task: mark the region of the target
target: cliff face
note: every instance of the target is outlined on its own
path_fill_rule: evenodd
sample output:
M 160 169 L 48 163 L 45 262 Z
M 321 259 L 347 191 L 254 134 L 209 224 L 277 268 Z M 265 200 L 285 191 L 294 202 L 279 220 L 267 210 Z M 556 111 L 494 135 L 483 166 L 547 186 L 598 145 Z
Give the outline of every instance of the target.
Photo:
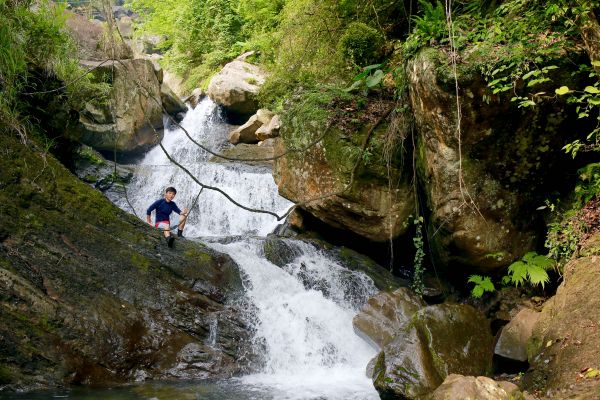
M 0 388 L 24 389 L 70 383 L 101 383 L 173 377 L 194 378 L 228 376 L 244 368 L 237 360 L 244 351 L 249 334 L 233 300 L 238 300 L 243 290 L 237 266 L 230 258 L 191 241 L 179 240 L 174 249 L 168 249 L 160 235 L 138 219 L 119 210 L 98 192 L 83 184 L 50 155 L 30 145 L 24 146 L 12 137 L 0 136 L 2 155 L 0 161 Z M 211 333 L 217 326 L 219 331 L 217 342 L 211 343 Z
M 578 125 L 575 116 L 564 111 L 565 104 L 550 96 L 531 108 L 521 108 L 506 95 L 492 95 L 480 68 L 486 61 L 474 56 L 460 61 L 455 79 L 447 52 L 442 49 L 426 48 L 406 64 L 405 71 L 408 97 L 403 102 L 389 103 L 397 110 L 402 109 L 412 123 L 395 130 L 393 134 L 404 138 L 403 158 L 395 158 L 388 173 L 381 143 L 387 141 L 393 119 L 389 117 L 367 138 L 366 132 L 375 125 L 373 120 L 360 120 L 362 111 L 345 108 L 357 122 L 349 131 L 340 130 L 336 119 L 332 116 L 333 127 L 322 142 L 305 152 L 291 154 L 276 162 L 274 173 L 281 194 L 295 202 L 323 196 L 317 201 L 300 206 L 329 225 L 350 230 L 370 240 L 383 241 L 399 237 L 409 224 L 409 216 L 417 214 L 414 200 L 417 192 L 422 193 L 421 211 L 429 228 L 431 249 L 439 266 L 459 265 L 489 271 L 504 267 L 539 245 L 544 233 L 540 231 L 542 215 L 536 210 L 551 193 L 567 193 L 573 188 L 568 185 L 578 166 L 561 148 L 575 138 L 578 131 L 588 129 Z M 292 118 L 283 119 L 282 136 L 285 149 L 298 148 L 299 137 L 319 135 L 296 127 Z M 561 66 L 552 78 L 553 82 L 572 82 L 569 66 L 563 58 L 546 61 Z M 351 189 L 338 194 L 350 180 L 352 167 L 359 156 L 358 165 Z M 535 90 L 553 92 L 553 83 Z M 380 103 L 378 96 L 370 96 L 366 101 Z M 324 126 L 315 126 L 315 132 L 323 132 Z M 360 150 L 365 139 L 367 144 L 364 151 Z

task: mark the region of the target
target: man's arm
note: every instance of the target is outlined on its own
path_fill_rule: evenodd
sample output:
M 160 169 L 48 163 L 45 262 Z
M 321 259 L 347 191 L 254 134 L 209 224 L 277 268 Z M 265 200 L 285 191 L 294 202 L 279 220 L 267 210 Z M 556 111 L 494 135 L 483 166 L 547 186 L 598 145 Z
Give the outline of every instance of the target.
M 152 225 L 151 216 L 152 211 L 154 211 L 160 203 L 161 199 L 160 199 L 151 204 L 150 206 L 146 212 L 146 220 L 148 224 Z

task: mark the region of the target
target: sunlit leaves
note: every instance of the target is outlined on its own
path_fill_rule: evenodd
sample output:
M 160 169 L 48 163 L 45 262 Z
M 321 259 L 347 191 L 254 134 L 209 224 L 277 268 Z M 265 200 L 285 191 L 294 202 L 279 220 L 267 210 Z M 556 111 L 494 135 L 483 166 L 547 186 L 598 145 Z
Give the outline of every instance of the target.
M 468 280 L 469 283 L 475 284 L 471 292 L 472 297 L 477 298 L 481 298 L 485 292 L 493 292 L 496 290 L 494 285 L 489 276 L 483 277 L 479 275 L 471 275 Z
M 529 252 L 524 255 L 522 259 L 513 263 L 509 266 L 507 278 L 505 282 L 511 283 L 516 286 L 520 286 L 528 283 L 534 286 L 541 285 L 543 288 L 549 281 L 548 270 L 554 267 L 555 263 L 552 259 L 542 255 L 539 255 L 535 252 Z

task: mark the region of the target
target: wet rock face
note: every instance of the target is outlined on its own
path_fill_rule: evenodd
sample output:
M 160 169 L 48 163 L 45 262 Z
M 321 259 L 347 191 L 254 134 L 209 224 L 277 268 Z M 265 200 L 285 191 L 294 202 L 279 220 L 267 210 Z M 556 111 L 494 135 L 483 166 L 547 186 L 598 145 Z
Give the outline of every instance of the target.
M 0 389 L 28 389 L 72 383 L 97 384 L 159 378 L 178 377 L 184 378 L 229 376 L 242 370 L 250 334 L 240 311 L 243 288 L 237 265 L 228 257 L 189 240 L 177 240 L 174 249 L 168 249 L 160 234 L 141 221 L 119 210 L 99 193 L 78 180 L 50 156 L 45 161 L 12 138 L 0 136 L 0 145 L 6 152 L 0 160 L 0 202 L 9 205 L 0 212 L 0 227 L 13 226 L 10 230 L 0 229 Z
M 348 271 L 344 276 L 338 276 L 347 287 L 358 286 L 359 282 L 351 283 L 357 279 L 357 275 L 352 273 L 354 271 L 362 272 L 372 280 L 375 287 L 379 290 L 393 290 L 401 286 L 406 286 L 408 283 L 393 275 L 385 268 L 381 266 L 368 257 L 344 247 L 334 247 L 327 243 L 319 240 L 307 240 L 306 242 L 322 251 L 335 260 Z M 272 263 L 280 267 L 284 267 L 298 258 L 302 253 L 294 243 L 300 241 L 282 238 L 275 235 L 269 235 L 263 245 L 263 250 L 265 258 Z M 302 275 L 302 267 L 300 277 L 308 288 L 319 287 L 319 282 L 312 281 L 310 275 L 306 274 Z
M 444 304 L 426 307 L 417 312 L 389 344 L 385 345 L 378 357 L 373 376 L 374 384 L 383 399 L 401 398 L 418 399 L 436 389 L 450 373 L 469 375 L 484 375 L 490 373 L 492 368 L 493 340 L 488 322 L 482 314 L 469 306 Z
M 484 270 L 492 270 L 508 264 L 521 256 L 532 247 L 535 240 L 534 222 L 535 210 L 543 201 L 545 194 L 559 187 L 562 180 L 556 177 L 574 170 L 574 165 L 561 151 L 568 125 L 572 123 L 559 109 L 559 105 L 551 102 L 540 104 L 533 109 L 520 109 L 508 99 L 493 99 L 486 105 L 482 96 L 488 92 L 487 84 L 479 72 L 459 70 L 458 83 L 460 88 L 459 99 L 461 110 L 460 135 L 457 130 L 457 105 L 453 75 L 449 69 L 446 54 L 428 48 L 409 63 L 408 72 L 412 107 L 419 139 L 417 150 L 418 170 L 431 211 L 431 230 L 436 232 L 432 245 L 436 257 L 445 265 L 456 263 Z
M 427 305 L 413 292 L 406 288 L 401 288 L 391 292 L 381 292 L 369 299 L 367 304 L 363 308 L 360 313 L 355 316 L 353 320 L 353 325 L 355 330 L 362 337 L 366 336 L 371 341 L 381 348 L 392 342 L 397 333 L 409 322 L 414 314 L 420 309 Z
M 495 354 L 499 355 L 506 358 L 518 361 L 527 361 L 527 342 L 531 337 L 533 329 L 539 318 L 540 313 L 530 309 L 525 308 L 518 313 L 507 325 L 503 327 L 499 338 L 495 348 Z
M 596 378 L 585 377 L 586 368 L 598 370 L 600 357 L 600 296 L 597 289 L 600 285 L 600 234 L 594 234 L 579 251 L 583 257 L 573 260 L 565 266 L 563 280 L 556 293 L 544 306 L 528 346 L 528 358 L 531 367 L 525 377 L 524 382 L 526 389 L 543 389 L 549 398 L 597 398 L 600 391 L 600 381 Z

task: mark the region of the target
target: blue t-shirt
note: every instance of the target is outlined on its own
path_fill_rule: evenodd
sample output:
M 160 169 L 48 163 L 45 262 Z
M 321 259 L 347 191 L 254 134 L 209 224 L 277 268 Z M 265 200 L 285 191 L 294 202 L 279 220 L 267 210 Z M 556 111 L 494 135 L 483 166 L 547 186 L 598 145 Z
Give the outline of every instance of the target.
M 155 219 L 156 223 L 163 221 L 170 221 L 170 215 L 173 211 L 180 215 L 181 211 L 178 207 L 174 201 L 167 202 L 164 198 L 156 201 L 147 209 L 147 215 L 151 215 L 152 211 L 156 209 L 156 217 Z

